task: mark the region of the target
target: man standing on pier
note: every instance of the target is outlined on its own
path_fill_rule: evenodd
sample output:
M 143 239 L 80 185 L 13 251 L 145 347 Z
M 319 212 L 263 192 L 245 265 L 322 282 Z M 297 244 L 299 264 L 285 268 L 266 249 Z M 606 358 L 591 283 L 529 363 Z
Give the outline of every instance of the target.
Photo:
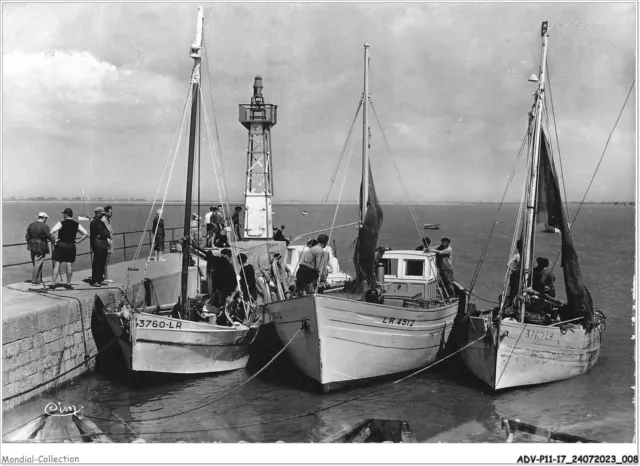
M 81 242 L 89 235 L 80 223 L 73 219 L 73 210 L 70 208 L 66 208 L 62 211 L 63 221 L 59 222 L 51 229 L 51 234 L 58 232 L 58 241 L 55 246 L 52 255 L 52 259 L 54 262 L 54 268 L 52 280 L 52 287 L 55 286 L 55 279 L 60 272 L 60 267 L 63 262 L 66 267 L 67 289 L 73 289 L 71 282 L 73 272 L 72 265 L 75 261 L 76 255 L 76 244 Z M 81 235 L 80 239 L 75 239 L 79 231 Z
M 55 240 L 50 231 L 49 227 L 46 223 L 48 216 L 45 212 L 39 212 L 37 220 L 33 222 L 28 226 L 25 237 L 27 244 L 27 249 L 31 254 L 31 258 L 33 266 L 32 279 L 32 284 L 38 284 L 42 283 L 42 270 L 46 254 L 50 253 L 48 242 L 49 241 L 53 244 Z
M 94 210 L 95 215 L 90 224 L 90 244 L 93 252 L 92 275 L 90 284 L 95 287 L 108 286 L 107 282 L 103 281 L 106 261 L 109 249 L 108 239 L 110 238 L 110 233 L 102 219 L 105 210 L 101 207 L 99 207 Z

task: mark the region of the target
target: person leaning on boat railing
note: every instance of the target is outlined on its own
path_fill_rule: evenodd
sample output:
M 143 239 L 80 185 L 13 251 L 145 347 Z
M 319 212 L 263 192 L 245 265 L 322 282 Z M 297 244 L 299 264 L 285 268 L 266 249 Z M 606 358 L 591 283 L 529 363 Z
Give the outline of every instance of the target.
M 307 293 L 313 293 L 319 283 L 321 287 L 325 287 L 328 274 L 327 266 L 328 258 L 324 248 L 327 246 L 329 239 L 326 234 L 320 234 L 317 238 L 317 243 L 305 252 L 302 257 L 296 275 L 296 290 L 299 295 L 303 295 Z

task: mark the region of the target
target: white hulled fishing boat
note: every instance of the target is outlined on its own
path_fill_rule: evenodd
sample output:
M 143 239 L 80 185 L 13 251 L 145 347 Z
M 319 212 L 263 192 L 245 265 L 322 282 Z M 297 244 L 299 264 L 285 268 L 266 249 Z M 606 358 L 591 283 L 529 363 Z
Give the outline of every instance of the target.
M 261 319 L 257 314 L 255 305 L 239 299 L 228 299 L 222 309 L 212 309 L 205 296 L 196 298 L 199 280 L 193 257 L 198 250 L 203 257 L 205 251 L 192 245 L 191 224 L 192 198 L 195 152 L 199 150 L 201 58 L 204 16 L 202 7 L 198 9 L 196 40 L 191 47 L 190 55 L 194 62 L 190 81 L 191 91 L 189 96 L 191 112 L 184 217 L 184 237 L 182 241 L 182 262 L 179 298 L 173 304 L 142 307 L 137 307 L 139 299 L 126 302 L 116 311 L 105 311 L 99 316 L 109 327 L 121 347 L 127 369 L 136 372 L 147 372 L 185 374 L 209 373 L 245 368 L 249 357 L 249 345 L 258 330 Z M 146 268 L 150 264 L 147 258 Z
M 545 100 L 545 83 L 548 31 L 548 22 L 542 22 L 542 56 L 537 91 L 534 104 L 529 114 L 528 139 L 530 143 L 529 158 L 524 197 L 514 235 L 511 254 L 515 257 L 517 246 L 522 245 L 517 264 L 505 278 L 501 302 L 498 308 L 470 312 L 463 346 L 486 336 L 461 352 L 466 367 L 494 390 L 557 381 L 583 374 L 595 365 L 599 356 L 601 333 L 604 327 L 604 315 L 593 308 L 592 299 L 583 281 L 562 198 L 549 141 L 543 125 L 543 108 Z M 557 299 L 549 286 L 545 287 L 534 268 L 534 247 L 536 226 L 545 211 L 548 217 L 547 225 L 560 231 L 562 257 L 561 261 L 566 291 L 567 303 Z
M 316 292 L 267 304 L 267 308 L 281 342 L 288 342 L 288 354 L 299 370 L 320 384 L 325 392 L 349 382 L 373 378 L 420 368 L 436 360 L 442 355 L 459 309 L 464 309 L 467 297 L 459 286 L 453 296 L 449 295 L 439 282 L 435 253 L 412 250 L 385 251 L 381 257 L 377 241 L 383 217 L 374 186 L 368 154 L 369 142 L 368 108 L 370 104 L 368 87 L 369 45 L 365 44 L 365 62 L 363 103 L 362 172 L 359 227 L 354 256 L 356 279 L 341 291 Z M 414 217 L 417 234 L 422 238 L 421 228 Z

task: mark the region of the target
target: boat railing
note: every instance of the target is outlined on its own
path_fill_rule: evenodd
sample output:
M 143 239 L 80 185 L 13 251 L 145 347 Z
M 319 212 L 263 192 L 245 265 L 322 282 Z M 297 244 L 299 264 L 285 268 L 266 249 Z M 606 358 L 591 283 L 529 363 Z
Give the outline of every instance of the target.
M 137 248 L 141 240 L 140 235 L 146 235 L 145 241 L 142 241 L 141 248 L 150 248 L 153 242 L 153 230 L 148 229 L 144 230 L 139 230 L 114 233 L 113 238 L 112 258 L 110 262 L 115 263 L 129 260 L 133 258 L 132 256 L 127 254 L 128 249 Z M 27 242 L 3 244 L 3 253 L 2 268 L 24 266 L 32 264 L 31 260 L 24 261 L 10 262 L 10 257 L 17 257 L 19 253 L 14 250 L 4 249 L 7 248 L 15 248 L 24 247 L 26 250 Z M 183 227 L 174 227 L 172 228 L 165 228 L 165 239 L 164 243 L 166 252 L 178 240 L 182 237 L 182 232 Z M 78 251 L 76 257 L 88 256 L 92 255 L 88 239 L 78 246 L 87 251 Z M 7 255 L 8 250 L 13 252 Z

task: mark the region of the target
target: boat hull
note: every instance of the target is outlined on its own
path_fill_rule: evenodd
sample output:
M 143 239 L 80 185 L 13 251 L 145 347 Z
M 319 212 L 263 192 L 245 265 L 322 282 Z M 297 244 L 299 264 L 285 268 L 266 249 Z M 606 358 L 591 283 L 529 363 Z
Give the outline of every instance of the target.
M 494 390 L 552 382 L 567 379 L 585 373 L 597 363 L 600 347 L 600 333 L 597 329 L 587 332 L 579 325 L 564 330 L 558 326 L 544 326 L 505 320 L 501 321 L 499 327 L 489 323 L 485 317 L 472 317 L 468 320 L 466 332 L 466 345 L 485 335 L 484 338 L 462 351 L 461 356 L 466 366 L 474 375 L 487 384 Z
M 194 374 L 227 371 L 244 368 L 249 358 L 249 343 L 255 330 L 245 326 L 232 327 L 220 326 L 203 322 L 194 322 L 141 312 L 131 313 L 130 321 L 131 361 L 131 370 L 136 371 L 188 374 Z
M 458 301 L 443 306 L 424 309 L 403 308 L 341 298 L 329 295 L 309 295 L 299 298 L 271 303 L 266 306 L 282 344 L 289 343 L 288 354 L 299 370 L 319 383 L 325 391 L 335 388 L 331 385 L 378 377 L 412 370 L 434 362 L 443 351 L 450 334 L 458 308 Z

